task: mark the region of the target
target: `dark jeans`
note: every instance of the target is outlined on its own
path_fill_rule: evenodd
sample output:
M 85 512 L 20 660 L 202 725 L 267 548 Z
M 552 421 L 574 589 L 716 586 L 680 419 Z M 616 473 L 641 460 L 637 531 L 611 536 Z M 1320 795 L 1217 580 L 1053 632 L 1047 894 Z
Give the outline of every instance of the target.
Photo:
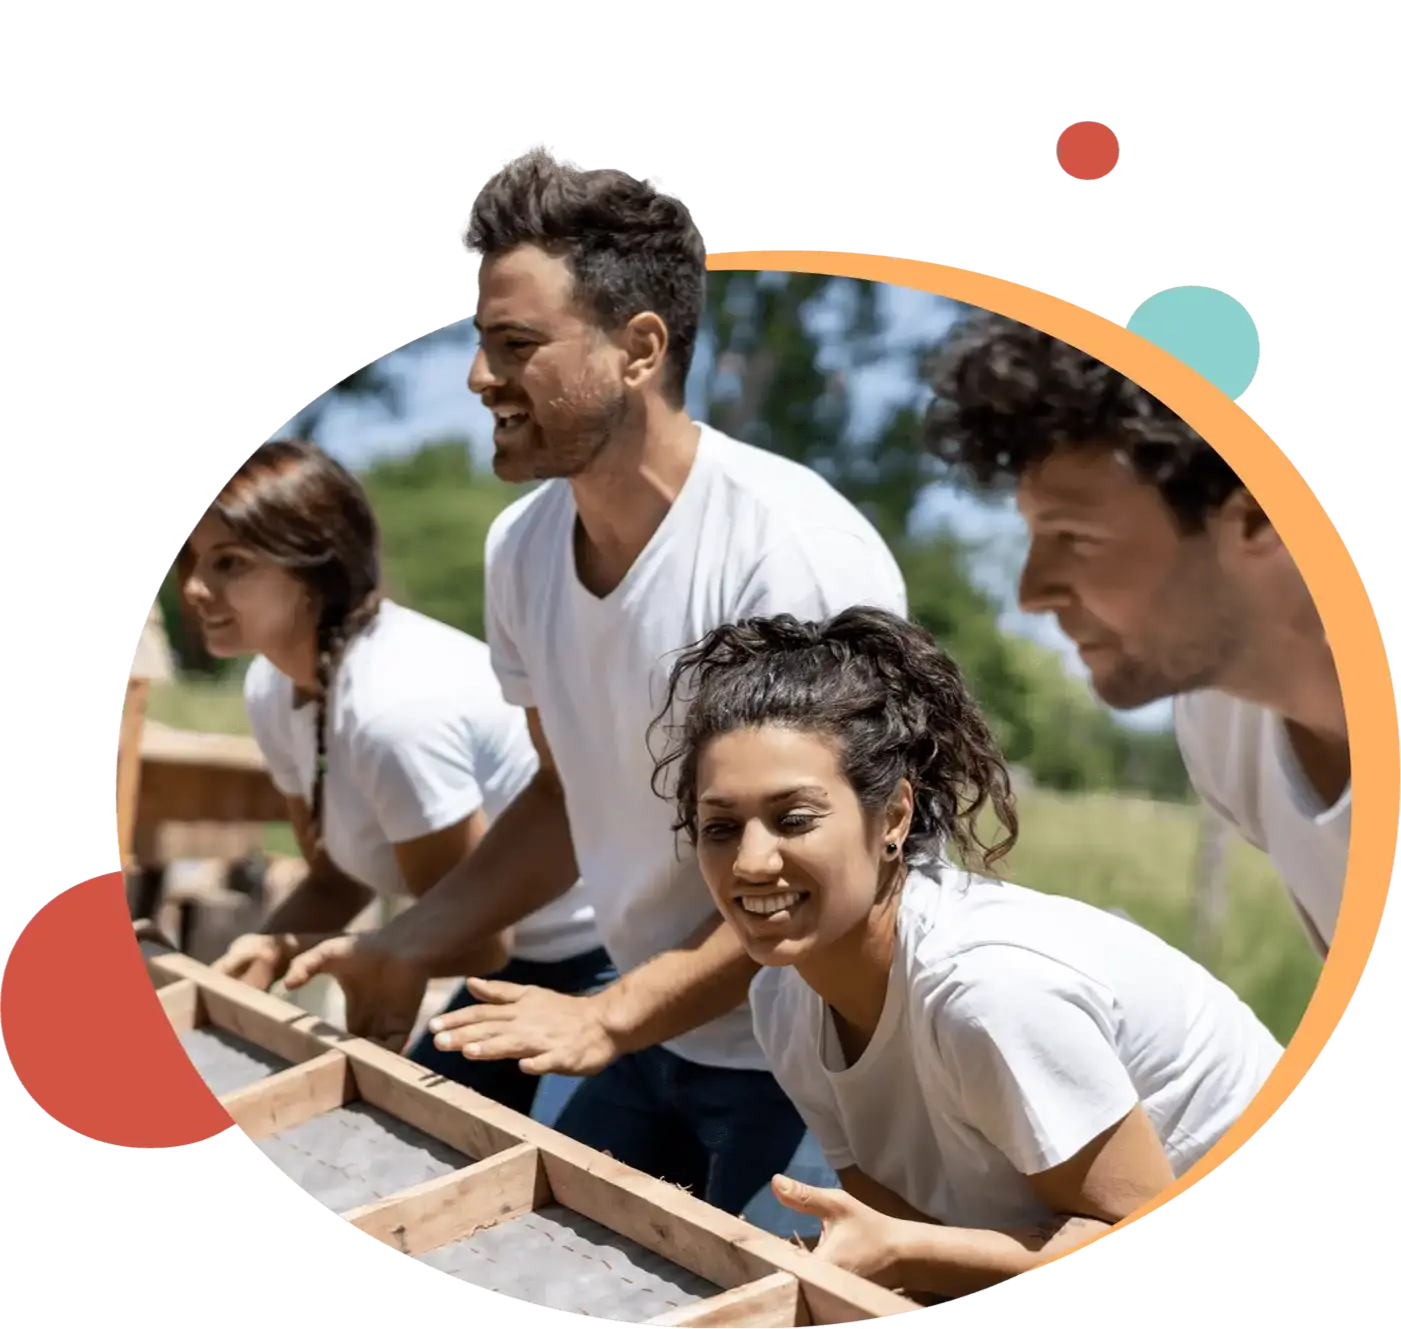
M 558 1118 L 557 1130 L 643 1171 L 689 1189 L 692 1194 L 738 1216 L 775 1174 L 786 1171 L 804 1135 L 804 1123 L 771 1074 L 762 1071 L 707 1067 L 683 1059 L 659 1046 L 624 1056 L 598 1075 L 580 1084 Z
M 522 1072 L 515 1060 L 473 1062 L 458 1052 L 442 1052 L 433 1045 L 431 1032 L 426 1032 L 406 1055 L 412 1061 L 435 1073 L 474 1090 L 523 1114 L 531 1114 L 542 1079 Z M 513 958 L 503 969 L 489 976 L 492 980 L 544 988 L 570 995 L 585 995 L 617 979 L 617 973 L 605 949 L 598 949 L 560 961 L 542 962 Z M 444 1013 L 478 1004 L 464 984 L 444 1008 Z

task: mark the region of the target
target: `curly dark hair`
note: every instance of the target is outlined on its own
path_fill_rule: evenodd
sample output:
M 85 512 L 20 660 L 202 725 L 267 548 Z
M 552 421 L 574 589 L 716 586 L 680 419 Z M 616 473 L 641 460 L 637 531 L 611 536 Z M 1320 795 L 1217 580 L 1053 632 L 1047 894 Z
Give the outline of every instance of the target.
M 705 302 L 706 250 L 688 209 L 680 202 L 618 170 L 583 170 L 557 161 L 541 147 L 504 166 L 476 198 L 464 240 L 468 248 L 487 257 L 498 256 L 528 243 L 567 259 L 580 300 L 606 330 L 614 331 L 642 312 L 653 312 L 665 322 L 669 337 L 664 384 L 670 403 L 681 406 Z
M 1014 486 L 1023 474 L 1057 449 L 1093 447 L 1121 449 L 1141 481 L 1155 486 L 1185 532 L 1200 532 L 1208 514 L 1220 506 L 1242 483 L 1220 455 L 1177 415 L 1114 369 L 1050 335 L 989 311 L 977 310 L 962 319 L 927 364 L 926 375 L 935 395 L 924 420 L 924 438 L 931 453 L 951 474 L 985 490 L 1001 491 Z
M 950 842 L 966 866 L 988 869 L 1015 845 L 1018 822 L 1009 774 L 996 741 L 953 660 L 924 629 L 882 609 L 855 606 L 821 623 L 801 622 L 788 613 L 721 626 L 679 656 L 671 671 L 666 705 L 649 730 L 649 736 L 681 700 L 685 718 L 676 726 L 671 749 L 656 762 L 652 788 L 661 798 L 667 769 L 676 769 L 676 829 L 697 843 L 697 765 L 702 750 L 714 738 L 744 728 L 772 723 L 824 735 L 839 745 L 844 773 L 869 815 L 883 811 L 903 777 L 914 791 L 913 817 L 903 856 L 907 866 L 939 861 Z M 984 840 L 977 821 L 989 804 L 1007 833 L 991 845 Z

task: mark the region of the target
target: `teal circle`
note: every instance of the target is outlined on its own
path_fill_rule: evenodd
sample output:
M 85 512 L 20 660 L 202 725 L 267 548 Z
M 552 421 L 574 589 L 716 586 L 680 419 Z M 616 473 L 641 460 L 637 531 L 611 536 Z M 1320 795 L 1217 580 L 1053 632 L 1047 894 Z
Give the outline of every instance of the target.
M 1232 399 L 1239 397 L 1251 383 L 1259 363 L 1259 340 L 1256 326 L 1246 309 L 1234 298 L 1212 287 L 1182 286 L 1161 291 L 1142 303 L 1128 321 L 1128 329 L 1178 358 Z

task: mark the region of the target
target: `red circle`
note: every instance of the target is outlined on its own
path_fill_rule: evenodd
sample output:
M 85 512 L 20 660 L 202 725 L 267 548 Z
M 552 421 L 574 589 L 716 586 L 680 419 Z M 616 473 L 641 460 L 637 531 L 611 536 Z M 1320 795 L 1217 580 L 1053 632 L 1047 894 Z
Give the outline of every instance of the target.
M 1074 124 L 1065 129 L 1058 139 L 1056 151 L 1059 164 L 1070 175 L 1078 179 L 1098 179 L 1108 174 L 1118 162 L 1119 144 L 1114 132 L 1102 123 L 1087 121 Z

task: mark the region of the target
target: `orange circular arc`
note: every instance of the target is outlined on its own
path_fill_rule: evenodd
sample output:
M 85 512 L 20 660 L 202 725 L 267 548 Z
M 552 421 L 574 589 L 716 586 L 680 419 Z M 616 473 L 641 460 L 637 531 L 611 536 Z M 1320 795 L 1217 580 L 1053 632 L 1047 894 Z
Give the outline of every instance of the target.
M 1281 450 L 1235 402 L 1181 361 L 1124 327 L 1063 300 L 1017 284 L 969 271 L 920 261 L 835 252 L 759 251 L 711 254 L 707 266 L 716 271 L 779 271 L 854 278 L 926 291 L 997 312 L 1040 329 L 1103 361 L 1157 397 L 1216 447 L 1259 500 L 1297 562 L 1318 607 L 1336 659 L 1350 736 L 1353 810 L 1346 887 L 1330 953 L 1309 1006 L 1277 1066 L 1247 1110 L 1197 1164 L 1124 1222 L 1131 1222 L 1161 1206 L 1216 1168 L 1262 1127 L 1301 1081 L 1339 1022 L 1357 986 L 1379 928 L 1394 862 L 1401 791 L 1401 760 L 1395 695 L 1379 627 L 1357 569 L 1321 504 Z

